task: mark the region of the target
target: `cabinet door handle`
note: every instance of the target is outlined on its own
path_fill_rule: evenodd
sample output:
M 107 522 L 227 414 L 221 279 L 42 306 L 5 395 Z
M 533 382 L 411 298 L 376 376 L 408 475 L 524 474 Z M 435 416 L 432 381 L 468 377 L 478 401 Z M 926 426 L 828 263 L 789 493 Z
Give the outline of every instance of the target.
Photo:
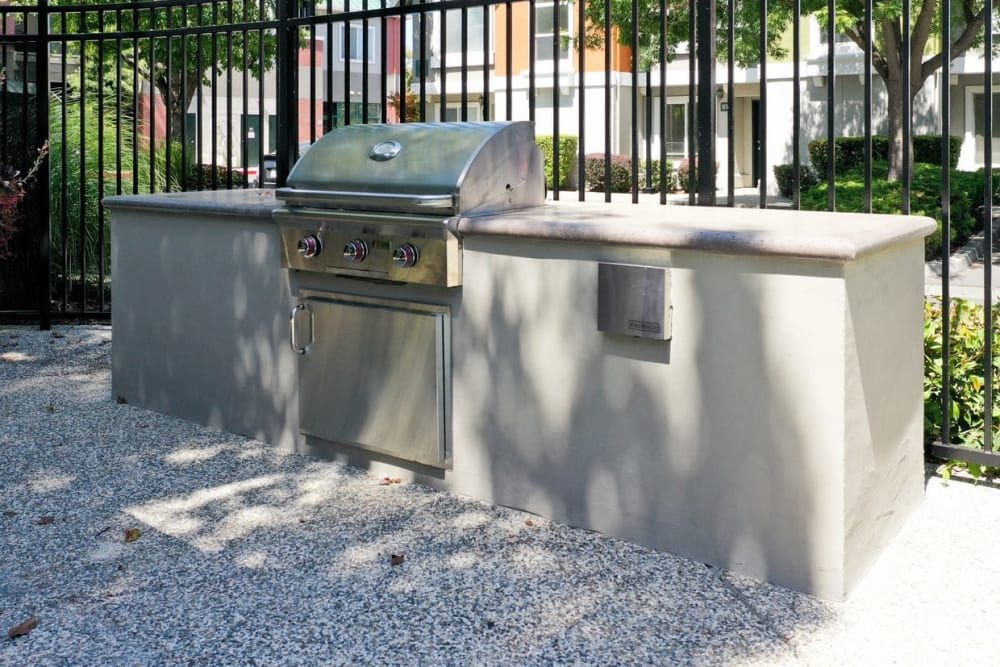
M 290 331 L 290 345 L 293 351 L 301 355 L 306 354 L 314 339 L 314 318 L 311 310 L 305 303 L 300 303 L 291 310 L 289 321 Z M 296 317 L 300 311 L 306 311 L 309 315 L 309 341 L 304 345 L 298 346 L 296 336 Z

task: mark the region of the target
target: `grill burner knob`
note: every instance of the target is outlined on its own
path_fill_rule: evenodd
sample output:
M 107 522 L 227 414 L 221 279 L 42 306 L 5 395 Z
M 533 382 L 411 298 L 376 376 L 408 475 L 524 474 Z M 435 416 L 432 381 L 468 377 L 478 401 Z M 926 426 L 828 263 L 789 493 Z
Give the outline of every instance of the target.
M 397 266 L 403 268 L 409 268 L 414 266 L 419 260 L 419 251 L 417 247 L 409 243 L 405 243 L 393 250 L 393 263 Z
M 346 243 L 343 249 L 343 255 L 346 260 L 352 262 L 361 262 L 366 259 L 369 250 L 366 242 L 360 239 L 356 239 Z
M 298 243 L 298 250 L 299 254 L 306 258 L 310 258 L 319 255 L 322 251 L 322 243 L 317 235 L 311 234 L 300 239 Z

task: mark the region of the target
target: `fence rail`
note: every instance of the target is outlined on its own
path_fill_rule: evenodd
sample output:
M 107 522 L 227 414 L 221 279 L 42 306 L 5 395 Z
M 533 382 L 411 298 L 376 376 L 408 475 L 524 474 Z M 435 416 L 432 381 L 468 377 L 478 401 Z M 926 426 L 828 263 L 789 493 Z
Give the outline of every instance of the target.
M 953 330 L 948 256 L 978 214 L 986 247 L 992 248 L 993 172 L 994 91 L 992 83 L 995 19 L 992 0 L 901 4 L 898 15 L 874 20 L 874 0 L 843 4 L 810 0 L 696 2 L 692 0 L 452 0 L 412 3 L 399 0 L 171 0 L 79 3 L 42 0 L 0 7 L 0 166 L 24 174 L 48 141 L 47 178 L 36 179 L 25 197 L 0 189 L 6 207 L 0 234 L 0 317 L 39 320 L 109 318 L 112 302 L 109 222 L 100 201 L 109 194 L 281 185 L 302 149 L 332 128 L 351 123 L 531 119 L 546 148 L 551 197 L 610 200 L 617 191 L 667 204 L 775 206 L 837 210 L 924 212 L 939 218 L 942 230 L 932 254 L 943 259 L 941 331 Z M 929 452 L 984 465 L 1000 465 L 993 441 L 993 410 L 987 407 L 973 427 L 956 429 L 951 335 L 941 341 L 941 435 Z M 976 369 L 983 407 L 992 406 L 995 380 L 991 274 L 985 271 L 982 359 Z M 952 445 L 982 431 L 978 450 Z M 935 52 L 936 44 L 954 44 L 947 58 Z

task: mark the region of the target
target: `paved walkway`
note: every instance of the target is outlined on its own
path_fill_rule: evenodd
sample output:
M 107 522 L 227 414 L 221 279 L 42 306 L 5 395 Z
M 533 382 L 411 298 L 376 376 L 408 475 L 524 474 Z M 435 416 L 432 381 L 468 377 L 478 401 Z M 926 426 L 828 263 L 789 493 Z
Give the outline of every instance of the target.
M 989 277 L 991 299 L 992 303 L 1000 302 L 1000 222 L 995 218 L 993 230 L 993 245 L 992 252 L 987 252 L 983 233 L 977 234 L 962 247 L 954 250 L 949 263 L 949 297 L 966 299 L 982 304 L 986 297 L 986 282 Z M 942 263 L 938 260 L 927 262 L 925 269 L 925 294 L 942 296 L 943 288 Z

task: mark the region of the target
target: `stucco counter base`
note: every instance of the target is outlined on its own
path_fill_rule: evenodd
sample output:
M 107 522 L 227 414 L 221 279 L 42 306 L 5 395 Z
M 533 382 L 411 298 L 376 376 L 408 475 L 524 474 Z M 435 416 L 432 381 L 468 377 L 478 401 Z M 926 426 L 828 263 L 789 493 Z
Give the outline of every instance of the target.
M 457 289 L 404 287 L 399 298 L 445 304 L 452 309 L 452 468 L 437 470 L 298 435 L 296 359 L 288 344 L 287 315 L 300 286 L 367 295 L 379 287 L 329 276 L 288 275 L 280 266 L 280 242 L 262 194 L 112 197 L 115 283 L 113 390 L 130 402 L 304 451 L 363 465 L 376 473 L 404 477 L 666 550 L 826 598 L 843 599 L 922 498 L 922 239 L 935 225 L 922 217 L 836 215 L 799 212 L 561 203 L 502 218 L 458 218 L 450 222 L 465 244 L 463 286 Z M 597 284 L 599 263 L 663 267 L 669 271 L 673 337 L 661 342 L 603 333 L 597 329 Z

